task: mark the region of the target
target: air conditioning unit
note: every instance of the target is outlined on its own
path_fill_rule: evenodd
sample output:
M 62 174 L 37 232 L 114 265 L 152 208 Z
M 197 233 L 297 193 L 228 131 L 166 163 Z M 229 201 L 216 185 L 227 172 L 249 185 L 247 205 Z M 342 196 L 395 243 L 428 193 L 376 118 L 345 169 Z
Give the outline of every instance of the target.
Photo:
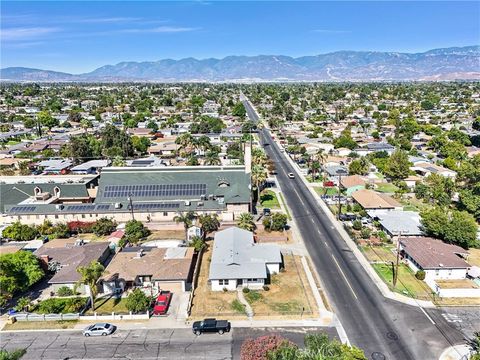
M 122 208 L 122 204 L 120 203 L 115 203 L 114 207 L 116 208 L 114 209 L 118 209 Z
M 185 202 L 185 206 L 190 206 L 191 205 L 191 201 L 186 200 Z
M 58 204 L 55 206 L 56 210 L 63 210 L 64 209 L 64 205 L 62 204 Z

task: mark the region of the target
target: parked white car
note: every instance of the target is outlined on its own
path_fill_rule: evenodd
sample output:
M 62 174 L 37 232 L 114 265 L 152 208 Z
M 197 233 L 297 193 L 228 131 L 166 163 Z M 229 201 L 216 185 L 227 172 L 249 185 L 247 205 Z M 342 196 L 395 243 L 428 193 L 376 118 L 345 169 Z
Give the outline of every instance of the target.
M 92 336 L 106 336 L 111 334 L 116 330 L 116 326 L 113 325 L 109 323 L 98 323 L 89 326 L 83 330 L 83 335 L 87 337 Z

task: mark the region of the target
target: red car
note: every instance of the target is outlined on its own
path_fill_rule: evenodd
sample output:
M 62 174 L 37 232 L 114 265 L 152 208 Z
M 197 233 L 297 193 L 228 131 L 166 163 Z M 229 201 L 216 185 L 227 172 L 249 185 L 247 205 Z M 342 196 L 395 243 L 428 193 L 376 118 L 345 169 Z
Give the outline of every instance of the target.
M 153 316 L 164 315 L 167 313 L 171 300 L 173 294 L 169 291 L 162 291 L 157 297 L 157 298 L 154 303 L 153 308 Z

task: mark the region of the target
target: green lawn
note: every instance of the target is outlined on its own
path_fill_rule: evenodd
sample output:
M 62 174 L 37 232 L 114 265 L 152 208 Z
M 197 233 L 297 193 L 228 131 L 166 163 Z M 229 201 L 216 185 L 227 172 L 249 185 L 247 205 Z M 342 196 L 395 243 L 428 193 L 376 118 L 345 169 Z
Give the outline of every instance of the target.
M 327 195 L 337 195 L 338 193 L 338 189 L 334 187 L 322 188 L 324 187 L 314 187 L 315 191 L 321 196 L 326 194 Z
M 386 193 L 393 193 L 399 188 L 393 184 L 389 183 L 379 183 L 381 184 L 377 184 L 377 188 L 375 189 L 379 192 Z
M 103 298 L 95 300 L 96 307 L 95 311 L 98 314 L 111 314 L 112 312 L 119 313 L 128 314 L 129 312 L 125 305 L 126 303 L 126 298 Z M 88 315 L 93 315 L 94 311 L 90 308 L 86 313 Z
M 283 206 L 284 204 L 284 208 L 286 211 L 288 220 L 291 221 L 292 219 L 291 215 L 288 208 L 286 204 L 286 202 L 281 192 L 280 191 L 279 195 L 281 199 Z
M 399 267 L 399 272 L 396 289 L 393 290 L 398 293 L 409 296 L 413 298 L 428 300 L 431 300 L 431 296 L 432 290 L 423 282 L 416 279 L 413 273 L 408 266 L 401 264 Z M 392 264 L 372 264 L 372 266 L 392 291 L 393 287 Z
M 261 193 L 260 198 L 260 202 L 262 206 L 262 207 L 275 209 L 276 208 L 280 208 L 279 202 L 276 195 L 274 191 L 269 190 L 265 190 Z

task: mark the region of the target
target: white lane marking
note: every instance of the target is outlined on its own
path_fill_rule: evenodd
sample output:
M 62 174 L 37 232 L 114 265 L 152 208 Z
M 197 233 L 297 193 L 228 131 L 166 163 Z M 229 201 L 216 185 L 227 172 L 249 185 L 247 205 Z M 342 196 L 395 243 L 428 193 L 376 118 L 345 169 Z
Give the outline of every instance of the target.
M 343 277 L 350 289 L 356 300 L 357 299 L 358 301 L 358 298 L 356 294 L 348 280 L 345 274 L 341 268 L 338 262 L 332 253 L 331 255 L 335 263 Z
M 420 309 L 430 322 L 434 325 L 436 325 L 436 324 L 433 320 L 421 306 L 419 306 Z
M 452 323 L 459 323 L 463 322 L 461 318 L 457 315 L 456 314 L 442 313 L 442 317 L 444 317 L 447 322 Z
M 302 205 L 306 206 L 305 205 L 302 199 L 298 193 L 298 192 L 296 188 L 293 188 L 297 196 L 302 204 Z M 313 219 L 312 220 L 313 222 Z

